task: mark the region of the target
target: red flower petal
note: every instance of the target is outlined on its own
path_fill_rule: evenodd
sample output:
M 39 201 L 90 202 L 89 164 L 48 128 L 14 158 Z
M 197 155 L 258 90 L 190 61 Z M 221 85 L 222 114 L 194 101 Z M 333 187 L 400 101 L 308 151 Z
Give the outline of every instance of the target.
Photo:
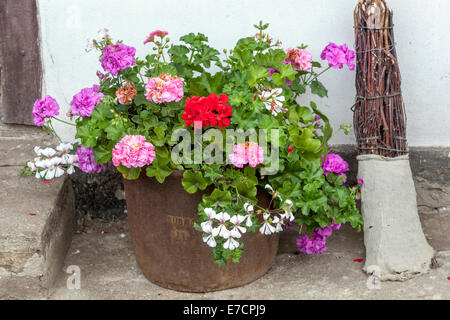
M 33 213 L 28 213 L 29 216 L 35 216 L 39 214 Z
M 446 278 L 449 280 L 450 280 L 450 277 Z
M 42 182 L 45 184 L 48 184 L 54 182 L 50 180 L 47 180 Z
M 363 259 L 355 259 L 352 261 L 357 262 L 363 262 Z
M 293 151 L 294 147 L 295 146 L 291 145 L 288 147 L 288 154 L 289 154 Z

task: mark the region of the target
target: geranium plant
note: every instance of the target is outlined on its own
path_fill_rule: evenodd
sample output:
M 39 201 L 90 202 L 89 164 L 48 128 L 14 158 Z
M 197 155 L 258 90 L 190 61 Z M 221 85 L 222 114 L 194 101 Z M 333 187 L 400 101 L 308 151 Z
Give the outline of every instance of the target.
M 340 46 L 330 43 L 320 56 L 328 65 L 323 68 L 312 56 L 305 45 L 284 50 L 280 41 L 273 40 L 266 32 L 268 25 L 259 22 L 256 35 L 240 39 L 232 50 L 224 50 L 223 54 L 210 46 L 206 35 L 190 33 L 181 37 L 179 44 L 172 44 L 166 31 L 153 31 L 144 42 L 151 52 L 142 59 L 137 57 L 135 49 L 111 38 L 103 29 L 98 39 L 89 42 L 88 49 L 101 51 L 100 61 L 103 72 L 98 71 L 99 83 L 78 92 L 70 104 L 70 115 L 76 126 L 80 147 L 74 147 L 69 161 L 59 161 L 61 155 L 40 151 L 34 162 L 28 163 L 25 171 L 44 179 L 50 179 L 63 173 L 49 173 L 47 166 L 67 171 L 76 164 L 85 173 L 100 173 L 110 162 L 128 179 L 137 179 L 142 175 L 156 178 L 161 184 L 175 170 L 184 170 L 182 185 L 188 193 L 206 192 L 198 207 L 198 220 L 193 227 L 202 233 L 205 244 L 211 247 L 215 262 L 223 266 L 230 260 L 238 262 L 244 250 L 242 239 L 249 232 L 259 232 L 265 235 L 277 233 L 296 224 L 307 233 L 299 235 L 297 242 L 299 250 L 307 254 L 317 254 L 326 250 L 326 239 L 345 222 L 360 230 L 362 219 L 355 202 L 359 194 L 359 187 L 346 187 L 347 164 L 340 156 L 328 153 L 328 141 L 334 135 L 329 120 L 312 101 L 307 105 L 299 104 L 299 97 L 309 92 L 319 97 L 327 97 L 327 90 L 319 79 L 320 75 L 331 68 L 340 69 L 345 65 L 354 70 L 354 53 L 344 45 Z M 50 96 L 36 102 L 34 110 L 36 124 L 52 130 L 51 119 L 57 119 L 59 107 Z M 268 192 L 271 196 L 270 205 L 262 207 L 257 197 L 259 192 Z M 339 128 L 348 133 L 350 127 L 343 125 Z

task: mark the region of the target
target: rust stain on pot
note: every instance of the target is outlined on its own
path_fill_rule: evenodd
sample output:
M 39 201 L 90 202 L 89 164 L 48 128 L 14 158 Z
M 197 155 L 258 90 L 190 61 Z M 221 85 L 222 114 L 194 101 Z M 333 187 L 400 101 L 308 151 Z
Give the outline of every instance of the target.
M 182 171 L 175 171 L 162 185 L 154 179 L 142 176 L 137 180 L 130 181 L 124 180 L 130 230 L 137 261 L 144 275 L 152 282 L 163 287 L 180 291 L 197 292 L 206 292 L 226 289 L 244 285 L 257 279 L 266 273 L 273 264 L 278 248 L 279 235 L 265 236 L 258 233 L 248 233 L 243 236 L 244 252 L 239 264 L 230 263 L 225 267 L 219 267 L 214 263 L 210 248 L 202 242 L 202 234 L 193 228 L 193 223 L 198 219 L 197 208 L 204 192 L 199 192 L 192 195 L 187 193 L 181 185 Z M 266 203 L 270 200 L 268 196 L 261 196 L 261 201 Z

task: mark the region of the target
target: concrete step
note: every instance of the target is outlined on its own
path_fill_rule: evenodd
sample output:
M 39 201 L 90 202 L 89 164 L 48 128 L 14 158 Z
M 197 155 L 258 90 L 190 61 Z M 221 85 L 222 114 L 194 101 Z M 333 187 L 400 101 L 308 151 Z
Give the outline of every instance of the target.
M 22 282 L 31 280 L 42 288 L 49 288 L 54 282 L 62 266 L 72 238 L 74 219 L 74 197 L 70 179 L 66 178 L 61 178 L 47 184 L 34 177 L 20 177 L 20 172 L 27 160 L 31 160 L 35 157 L 33 149 L 35 145 L 48 146 L 56 143 L 51 136 L 34 127 L 0 125 L 0 298 L 13 283 L 20 287 Z
M 433 236 L 432 245 L 438 240 L 442 245 L 437 256 L 439 267 L 431 270 L 426 274 L 404 282 L 382 282 L 379 289 L 367 288 L 368 277 L 362 270 L 364 262 L 354 261 L 365 258 L 363 235 L 346 225 L 332 235 L 327 244 L 329 250 L 320 255 L 310 256 L 297 252 L 295 243 L 298 232 L 293 229 L 286 231 L 281 234 L 279 251 L 275 263 L 266 275 L 252 283 L 242 287 L 211 293 L 183 293 L 162 288 L 148 281 L 141 272 L 136 262 L 129 233 L 128 224 L 126 220 L 107 223 L 96 220 L 85 222 L 86 226 L 83 232 L 75 235 L 60 279 L 48 295 L 41 295 L 41 299 L 66 300 L 91 299 L 95 300 L 128 299 L 157 300 L 188 299 L 221 299 L 225 300 L 280 299 L 284 300 L 297 299 L 450 299 L 450 283 L 447 279 L 450 275 L 450 241 L 448 234 L 425 227 L 425 231 Z M 80 289 L 67 288 L 68 279 L 74 274 L 65 272 L 74 265 L 79 268 Z M 38 293 L 31 294 L 31 289 L 16 290 L 16 297 L 35 299 Z M 437 223 L 445 223 L 449 226 L 449 217 L 429 216 Z

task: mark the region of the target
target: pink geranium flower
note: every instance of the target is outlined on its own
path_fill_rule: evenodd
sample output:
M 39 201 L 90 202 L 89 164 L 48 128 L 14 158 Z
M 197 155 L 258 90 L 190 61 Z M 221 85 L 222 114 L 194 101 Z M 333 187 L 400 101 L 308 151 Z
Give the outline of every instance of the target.
M 307 51 L 303 49 L 291 48 L 286 51 L 287 55 L 286 59 L 281 63 L 284 64 L 291 64 L 294 70 L 303 71 L 307 71 L 311 70 L 312 64 L 312 54 Z
M 264 152 L 262 148 L 256 143 L 248 142 L 244 144 L 239 144 L 234 146 L 234 153 L 228 156 L 230 160 L 237 168 L 243 168 L 244 164 L 248 164 L 252 167 L 256 167 L 259 164 L 263 163 L 264 159 Z
M 167 35 L 168 35 L 168 32 L 166 31 L 156 30 L 152 32 L 151 32 L 149 36 L 148 36 L 144 42 L 144 45 L 150 42 L 153 42 L 155 37 L 157 36 L 163 38 Z
M 169 74 L 161 74 L 160 76 L 148 79 L 146 86 L 146 96 L 147 100 L 157 103 L 170 102 L 175 101 L 177 102 L 181 100 L 184 94 L 183 89 L 183 83 L 181 77 L 173 76 Z
M 140 135 L 126 135 L 112 150 L 113 159 L 112 157 L 113 164 L 117 167 L 122 165 L 128 168 L 134 167 L 135 168 L 139 167 L 143 167 L 152 163 L 156 155 L 154 146 L 150 143 L 146 141 L 145 137 Z

